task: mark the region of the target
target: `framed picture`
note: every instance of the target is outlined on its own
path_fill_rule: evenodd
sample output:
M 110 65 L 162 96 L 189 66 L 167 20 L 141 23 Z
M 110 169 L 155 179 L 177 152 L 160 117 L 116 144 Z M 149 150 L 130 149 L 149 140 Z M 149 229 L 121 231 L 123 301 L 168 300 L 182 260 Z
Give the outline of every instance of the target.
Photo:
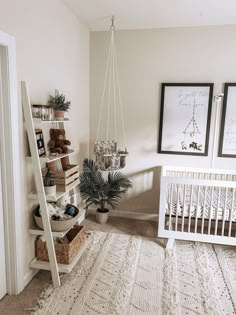
M 160 123 L 159 132 L 158 153 L 169 154 L 193 155 L 202 156 L 208 156 L 208 150 L 210 122 L 212 102 L 213 88 L 213 83 L 162 83 L 161 98 Z
M 38 151 L 40 157 L 45 155 L 46 152 L 44 142 L 43 133 L 41 129 L 35 129 L 36 139 Z
M 222 116 L 220 134 L 219 151 L 217 156 L 224 157 L 236 157 L 236 83 L 225 83 L 223 105 Z

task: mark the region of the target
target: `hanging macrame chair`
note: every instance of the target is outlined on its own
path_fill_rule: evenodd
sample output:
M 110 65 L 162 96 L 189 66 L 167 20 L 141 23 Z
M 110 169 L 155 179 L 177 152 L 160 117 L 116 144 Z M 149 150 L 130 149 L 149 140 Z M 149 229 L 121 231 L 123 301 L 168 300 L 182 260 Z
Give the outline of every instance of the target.
M 96 163 L 98 167 L 101 171 L 108 171 L 117 170 L 125 167 L 126 163 L 126 158 L 128 155 L 126 143 L 126 139 L 124 121 L 123 108 L 121 99 L 120 86 L 118 72 L 116 52 L 115 47 L 114 34 L 115 28 L 114 23 L 114 19 L 113 15 L 111 19 L 112 23 L 110 28 L 111 36 L 105 75 L 102 97 L 100 110 L 96 140 L 94 144 L 94 151 L 96 158 Z M 103 114 L 104 107 L 104 103 L 106 88 L 108 92 L 107 116 L 106 133 L 106 140 L 99 140 L 100 130 Z M 117 134 L 118 136 L 117 125 L 117 103 L 116 94 L 118 94 L 118 101 L 122 126 L 123 137 L 124 141 L 124 148 L 123 150 L 118 147 Z M 114 112 L 114 139 L 116 140 L 111 140 L 109 130 L 110 126 L 111 106 L 112 102 L 114 107 L 113 114 Z

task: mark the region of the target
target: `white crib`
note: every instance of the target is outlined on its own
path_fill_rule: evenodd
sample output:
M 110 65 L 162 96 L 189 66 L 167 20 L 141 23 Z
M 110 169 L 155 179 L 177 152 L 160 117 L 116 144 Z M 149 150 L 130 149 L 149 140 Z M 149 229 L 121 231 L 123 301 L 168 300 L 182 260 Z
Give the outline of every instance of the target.
M 175 167 L 171 167 L 163 166 L 161 174 L 158 236 L 163 238 L 188 240 L 231 245 L 236 245 L 236 171 L 226 170 L 206 169 Z

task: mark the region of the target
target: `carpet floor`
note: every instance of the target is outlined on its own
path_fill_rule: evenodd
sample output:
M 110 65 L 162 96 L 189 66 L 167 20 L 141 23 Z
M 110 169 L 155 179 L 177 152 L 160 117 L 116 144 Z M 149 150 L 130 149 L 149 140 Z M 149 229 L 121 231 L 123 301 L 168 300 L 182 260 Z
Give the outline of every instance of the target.
M 95 231 L 90 235 L 91 241 L 83 256 L 71 274 L 62 277 L 62 287 L 55 289 L 51 286 L 43 293 L 39 302 L 39 307 L 33 314 L 38 315 L 45 314 L 52 315 L 80 315 L 95 315 L 99 314 L 110 315 L 229 315 L 236 314 L 236 252 L 233 248 L 221 246 L 215 246 L 195 243 L 177 242 L 173 251 L 165 251 L 154 239 Z

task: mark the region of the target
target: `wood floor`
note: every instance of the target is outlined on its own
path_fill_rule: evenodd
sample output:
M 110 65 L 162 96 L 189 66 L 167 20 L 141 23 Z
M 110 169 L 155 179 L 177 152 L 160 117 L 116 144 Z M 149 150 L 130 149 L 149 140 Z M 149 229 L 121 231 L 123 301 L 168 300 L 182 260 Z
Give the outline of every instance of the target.
M 37 303 L 37 299 L 40 295 L 43 290 L 51 283 L 51 277 L 50 272 L 44 271 L 39 271 L 37 275 L 34 278 L 21 293 L 17 296 L 5 296 L 0 302 L 0 315 L 25 315 L 30 314 L 32 307 Z M 121 233 L 133 235 L 137 235 L 151 238 L 156 237 L 157 233 L 157 222 L 127 219 L 115 217 L 110 217 L 108 223 L 104 225 L 96 224 L 94 216 L 90 215 L 86 219 L 83 224 L 86 225 L 86 230 L 97 230 L 107 232 L 117 233 Z

